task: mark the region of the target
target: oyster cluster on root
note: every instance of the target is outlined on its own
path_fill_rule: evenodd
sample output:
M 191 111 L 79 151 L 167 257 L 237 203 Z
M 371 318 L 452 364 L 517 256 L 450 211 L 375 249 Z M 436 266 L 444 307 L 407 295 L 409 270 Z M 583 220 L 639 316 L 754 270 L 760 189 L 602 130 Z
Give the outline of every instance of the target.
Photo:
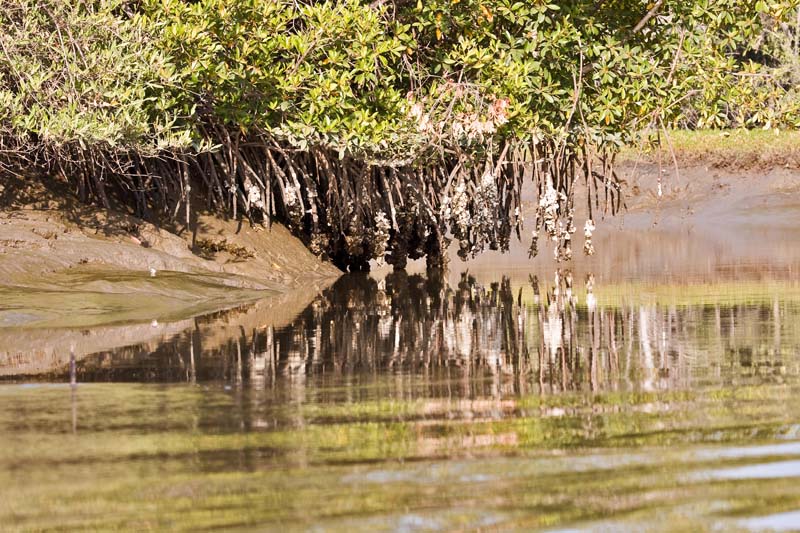
M 272 138 L 239 136 L 213 152 L 143 157 L 134 153 L 109 155 L 91 150 L 56 159 L 59 171 L 72 181 L 84 197 L 95 197 L 108 206 L 107 186 L 111 185 L 143 215 L 156 208 L 174 218 L 181 214 L 189 226 L 191 208 L 216 209 L 249 218 L 251 223 L 269 225 L 274 219 L 286 223 L 317 254 L 329 259 L 342 269 L 367 270 L 371 260 L 385 261 L 402 269 L 409 259 L 426 258 L 431 267 L 444 267 L 447 247 L 452 239 L 457 240 L 460 257 L 466 259 L 488 249 L 507 251 L 512 234 L 523 235 L 523 190 L 528 187 L 536 201 L 530 255 L 538 254 L 540 236 L 547 238 L 558 261 L 572 258 L 576 185 L 582 176 L 590 213 L 584 228 L 584 252 L 592 254 L 593 211 L 617 211 L 621 206 L 620 189 L 609 158 L 586 148 L 587 144 L 550 141 L 506 142 L 501 149 L 439 155 L 426 162 L 402 163 L 364 161 L 326 148 L 298 149 Z M 598 159 L 602 164 L 601 171 L 593 170 Z

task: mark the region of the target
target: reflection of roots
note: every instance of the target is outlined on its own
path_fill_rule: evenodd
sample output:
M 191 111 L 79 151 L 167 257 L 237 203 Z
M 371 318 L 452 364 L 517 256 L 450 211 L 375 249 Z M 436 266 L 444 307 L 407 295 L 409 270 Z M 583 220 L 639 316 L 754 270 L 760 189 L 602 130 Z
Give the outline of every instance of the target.
M 344 276 L 301 311 L 288 327 L 274 330 L 262 327 L 258 320 L 231 320 L 226 339 L 211 345 L 204 334 L 220 326 L 212 320 L 196 319 L 197 333 L 191 337 L 192 354 L 196 354 L 198 379 L 215 377 L 260 388 L 288 385 L 297 399 L 318 380 L 341 379 L 349 383 L 394 375 L 402 393 L 409 382 L 435 394 L 501 397 L 509 394 L 612 390 L 658 390 L 692 385 L 692 370 L 712 366 L 743 369 L 742 373 L 781 381 L 791 369 L 783 361 L 786 341 L 776 337 L 774 345 L 763 349 L 736 343 L 742 332 L 735 326 L 742 320 L 763 322 L 768 315 L 778 324 L 786 310 L 777 304 L 747 304 L 712 309 L 688 306 L 664 308 L 657 305 L 608 307 L 588 299 L 595 291 L 595 278 L 587 276 L 585 306 L 578 301 L 580 291 L 569 271 L 559 271 L 550 285 L 531 276 L 531 287 L 514 287 L 507 278 L 486 287 L 465 273 L 454 287 L 441 279 L 399 272 L 392 273 L 379 282 L 364 274 Z M 147 361 L 169 361 L 170 367 L 161 369 L 167 379 L 180 374 L 187 364 L 185 343 L 159 345 L 157 358 L 142 357 Z M 701 321 L 705 328 L 701 338 L 687 338 L 686 331 Z M 122 366 L 130 365 L 133 351 L 121 351 Z M 716 315 L 716 329 L 702 318 L 713 311 Z M 159 367 L 146 369 L 149 375 L 158 376 Z M 707 346 L 720 346 L 716 353 Z

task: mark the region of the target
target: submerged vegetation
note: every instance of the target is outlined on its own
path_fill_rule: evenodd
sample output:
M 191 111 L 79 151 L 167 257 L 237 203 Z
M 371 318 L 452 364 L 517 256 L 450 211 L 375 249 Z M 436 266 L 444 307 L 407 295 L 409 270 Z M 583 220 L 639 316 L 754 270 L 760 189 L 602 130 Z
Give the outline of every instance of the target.
M 0 0 L 0 163 L 6 172 L 57 172 L 73 183 L 80 195 L 108 207 L 114 196 L 125 200 L 143 217 L 171 216 L 190 224 L 192 208 L 218 209 L 268 225 L 273 219 L 287 223 L 313 250 L 344 268 L 365 269 L 370 259 L 384 259 L 399 268 L 410 258 L 427 256 L 430 266 L 442 265 L 450 238 L 458 241 L 462 258 L 490 249 L 507 249 L 512 234 L 523 235 L 522 188 L 533 187 L 537 201 L 535 220 L 529 222 L 532 256 L 538 252 L 540 235 L 552 242 L 556 258 L 570 258 L 576 228 L 583 227 L 585 253 L 593 253 L 591 235 L 598 212 L 615 212 L 621 207 L 621 189 L 614 172 L 614 157 L 620 147 L 644 135 L 653 140 L 670 126 L 777 125 L 793 121 L 783 103 L 792 101 L 793 84 L 797 55 L 796 0 L 718 1 L 513 2 L 508 0 L 464 0 L 344 2 L 125 0 Z M 587 202 L 587 220 L 574 220 L 575 201 Z M 575 198 L 578 179 L 586 183 L 586 197 Z

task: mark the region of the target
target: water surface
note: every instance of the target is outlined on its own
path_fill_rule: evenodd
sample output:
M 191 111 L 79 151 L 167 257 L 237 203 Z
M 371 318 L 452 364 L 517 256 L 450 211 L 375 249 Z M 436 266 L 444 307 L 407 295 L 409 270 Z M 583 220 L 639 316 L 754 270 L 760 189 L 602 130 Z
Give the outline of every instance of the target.
M 616 277 L 585 272 L 516 270 L 509 276 L 454 274 L 446 279 L 421 275 L 345 276 L 328 289 L 310 291 L 302 305 L 256 303 L 173 322 L 130 324 L 118 328 L 151 328 L 150 335 L 123 337 L 124 329 L 112 330 L 120 341 L 103 345 L 74 343 L 82 329 L 38 329 L 39 341 L 0 348 L 6 355 L 0 392 L 0 521 L 8 529 L 245 529 L 410 531 L 491 530 L 794 530 L 800 528 L 800 287 L 793 267 L 771 269 L 740 266 L 701 276 Z M 1 340 L 25 331 L 5 328 Z

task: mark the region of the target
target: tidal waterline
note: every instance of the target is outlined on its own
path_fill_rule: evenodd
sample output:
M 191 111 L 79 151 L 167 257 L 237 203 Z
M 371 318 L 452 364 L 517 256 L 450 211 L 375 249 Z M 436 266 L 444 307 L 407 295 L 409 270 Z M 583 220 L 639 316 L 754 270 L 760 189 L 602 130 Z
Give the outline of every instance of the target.
M 68 364 L 27 376 L 8 376 L 0 392 L 0 521 L 13 529 L 132 528 L 270 528 L 339 530 L 566 529 L 793 529 L 800 504 L 800 320 L 800 286 L 790 268 L 768 278 L 719 275 L 717 281 L 628 280 L 605 284 L 590 274 L 563 270 L 480 282 L 466 274 L 449 280 L 398 273 L 379 279 L 346 275 L 283 323 L 250 305 L 192 319 L 155 340 L 87 354 L 76 361 L 77 387 L 70 387 Z

